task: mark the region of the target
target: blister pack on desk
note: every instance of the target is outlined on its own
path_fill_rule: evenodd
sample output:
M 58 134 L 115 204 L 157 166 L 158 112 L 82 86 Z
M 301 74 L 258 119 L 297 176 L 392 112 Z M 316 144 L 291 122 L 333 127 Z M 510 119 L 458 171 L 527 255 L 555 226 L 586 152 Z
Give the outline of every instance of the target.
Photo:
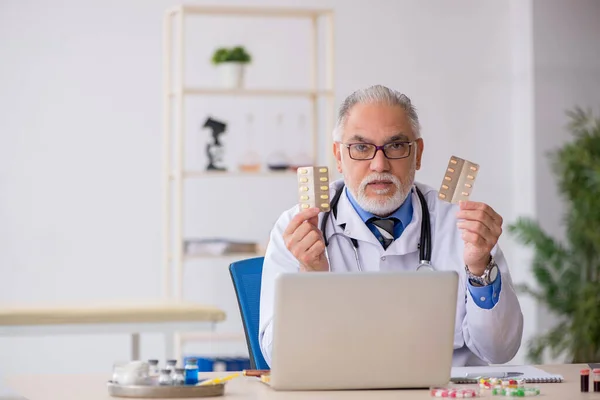
M 539 386 L 525 386 L 521 387 L 516 387 L 494 388 L 491 392 L 492 396 L 517 397 L 526 397 L 539 396 L 541 392 Z
M 449 386 L 431 387 L 430 389 L 430 393 L 432 397 L 443 398 L 472 398 L 481 396 L 481 392 L 477 386 L 471 386 L 463 385 L 465 386 L 455 385 L 447 385 Z

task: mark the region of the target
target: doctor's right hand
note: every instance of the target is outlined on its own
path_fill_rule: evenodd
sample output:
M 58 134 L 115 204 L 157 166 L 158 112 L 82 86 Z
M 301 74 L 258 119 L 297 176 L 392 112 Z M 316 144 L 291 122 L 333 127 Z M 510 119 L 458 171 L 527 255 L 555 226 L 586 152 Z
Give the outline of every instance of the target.
M 329 271 L 329 264 L 325 252 L 325 243 L 321 232 L 318 227 L 318 220 L 319 208 L 311 208 L 300 212 L 292 219 L 283 233 L 283 237 L 286 247 L 300 263 L 300 269 L 305 272 L 308 271 Z

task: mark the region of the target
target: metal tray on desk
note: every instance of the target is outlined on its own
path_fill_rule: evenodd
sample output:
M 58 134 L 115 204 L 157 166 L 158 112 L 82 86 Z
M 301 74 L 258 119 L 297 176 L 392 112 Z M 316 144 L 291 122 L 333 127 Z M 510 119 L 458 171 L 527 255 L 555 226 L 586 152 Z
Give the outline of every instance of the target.
M 146 385 L 122 385 L 109 381 L 107 384 L 109 394 L 114 397 L 133 398 L 192 398 L 211 397 L 224 396 L 225 383 L 211 385 L 199 386 L 186 385 L 176 386 Z

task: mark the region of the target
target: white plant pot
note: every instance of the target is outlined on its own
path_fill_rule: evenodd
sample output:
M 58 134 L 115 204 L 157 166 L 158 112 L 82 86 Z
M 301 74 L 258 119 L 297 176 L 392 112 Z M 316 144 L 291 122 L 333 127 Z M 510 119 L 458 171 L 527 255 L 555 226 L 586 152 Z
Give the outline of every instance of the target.
M 229 88 L 242 88 L 244 83 L 244 69 L 245 65 L 242 63 L 236 62 L 224 62 L 217 65 L 219 72 L 221 83 L 224 87 Z

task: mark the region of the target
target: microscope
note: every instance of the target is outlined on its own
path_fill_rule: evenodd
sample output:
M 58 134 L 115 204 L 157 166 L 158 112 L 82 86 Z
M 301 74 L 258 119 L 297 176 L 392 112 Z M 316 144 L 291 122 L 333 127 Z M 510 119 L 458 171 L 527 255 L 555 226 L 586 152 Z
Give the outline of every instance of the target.
M 207 171 L 227 171 L 223 163 L 223 159 L 224 149 L 222 144 L 219 139 L 219 136 L 225 132 L 226 128 L 226 124 L 210 117 L 204 122 L 203 128 L 208 128 L 212 130 L 212 136 L 213 142 L 206 145 L 206 152 L 209 162 L 206 168 Z

